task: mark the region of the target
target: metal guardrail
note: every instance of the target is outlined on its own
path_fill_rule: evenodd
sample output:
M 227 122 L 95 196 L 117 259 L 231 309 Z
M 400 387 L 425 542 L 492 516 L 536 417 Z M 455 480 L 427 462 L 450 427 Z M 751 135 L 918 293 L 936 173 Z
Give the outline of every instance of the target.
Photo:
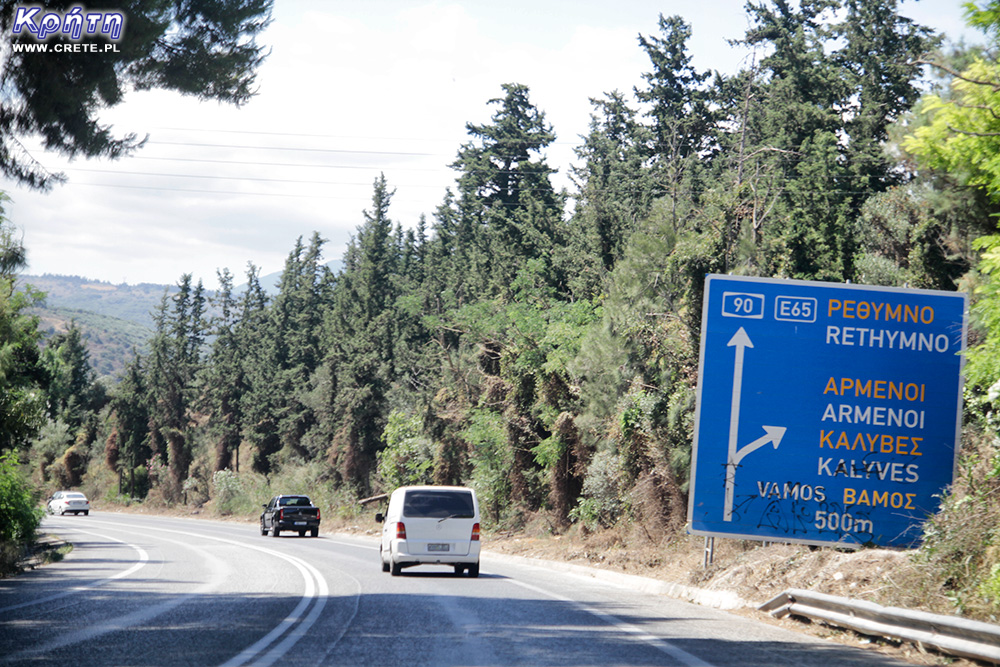
M 921 644 L 951 654 L 1000 664 L 1000 626 L 954 617 L 883 606 L 873 603 L 791 588 L 758 608 L 779 618 L 792 614 L 821 620 L 831 624 L 852 629 L 864 634 L 896 638 Z

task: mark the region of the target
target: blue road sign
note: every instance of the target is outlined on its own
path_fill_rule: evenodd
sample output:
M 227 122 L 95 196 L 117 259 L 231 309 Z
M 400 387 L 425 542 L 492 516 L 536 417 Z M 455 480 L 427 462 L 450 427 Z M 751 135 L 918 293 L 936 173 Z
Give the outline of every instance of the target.
M 967 298 L 960 293 L 712 275 L 705 284 L 697 410 L 689 511 L 690 531 L 696 534 L 817 544 L 913 546 L 920 541 L 923 521 L 937 510 L 941 491 L 953 481 L 960 430 L 962 374 L 966 334 Z

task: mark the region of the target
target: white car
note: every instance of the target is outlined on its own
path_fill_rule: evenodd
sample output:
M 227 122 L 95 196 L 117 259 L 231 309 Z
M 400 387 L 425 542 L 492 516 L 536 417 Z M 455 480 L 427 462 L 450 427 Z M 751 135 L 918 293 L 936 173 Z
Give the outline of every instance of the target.
M 90 504 L 84 493 L 79 492 L 67 491 L 57 491 L 49 500 L 47 504 L 47 510 L 49 514 L 55 514 L 64 515 L 68 513 L 89 515 Z
M 451 565 L 457 575 L 467 571 L 470 577 L 478 577 L 480 570 L 480 510 L 474 489 L 466 487 L 442 486 L 411 486 L 397 488 L 390 496 L 388 508 L 385 515 L 377 514 L 375 520 L 383 524 L 380 555 L 383 570 L 397 577 L 403 568 L 427 564 Z

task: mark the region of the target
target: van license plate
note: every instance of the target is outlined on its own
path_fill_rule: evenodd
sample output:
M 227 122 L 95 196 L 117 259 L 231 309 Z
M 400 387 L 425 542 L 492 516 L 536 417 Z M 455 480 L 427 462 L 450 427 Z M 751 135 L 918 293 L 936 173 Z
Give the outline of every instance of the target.
M 428 545 L 428 552 L 446 552 L 450 550 L 450 544 L 442 544 L 432 543 Z

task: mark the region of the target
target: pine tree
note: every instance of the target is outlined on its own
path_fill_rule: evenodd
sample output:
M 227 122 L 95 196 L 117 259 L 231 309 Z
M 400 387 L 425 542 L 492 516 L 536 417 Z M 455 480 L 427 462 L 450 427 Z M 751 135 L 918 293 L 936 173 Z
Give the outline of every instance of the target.
M 389 212 L 393 193 L 382 174 L 374 183 L 371 211 L 365 210 L 363 223 L 345 253 L 343 269 L 338 278 L 325 328 L 332 367 L 336 369 L 335 432 L 329 458 L 331 464 L 345 482 L 361 490 L 368 489 L 369 475 L 374 469 L 377 452 L 383 447 L 382 432 L 387 416 L 386 399 L 394 374 L 394 352 L 397 329 L 393 308 L 396 298 L 395 283 L 399 259 Z
M 471 244 L 475 255 L 469 263 L 479 279 L 478 292 L 480 296 L 505 292 L 516 275 L 521 262 L 527 259 L 544 258 L 548 264 L 549 280 L 564 290 L 565 277 L 551 259 L 552 249 L 563 244 L 561 224 L 563 197 L 555 192 L 550 181 L 553 171 L 542 158 L 534 158 L 555 140 L 555 135 L 544 114 L 530 102 L 528 88 L 520 84 L 503 84 L 504 97 L 492 99 L 489 103 L 498 107 L 488 125 L 467 124 L 467 130 L 474 140 L 462 145 L 451 167 L 460 171 L 458 213 L 473 230 Z
M 782 194 L 770 228 L 765 234 L 778 242 L 763 270 L 767 273 L 805 279 L 841 279 L 845 268 L 839 245 L 839 231 L 847 224 L 843 184 L 837 179 L 840 174 L 838 136 L 843 124 L 835 104 L 846 97 L 846 83 L 825 49 L 832 30 L 825 19 L 834 4 L 831 0 L 810 0 L 795 7 L 782 0 L 771 5 L 749 5 L 752 24 L 744 42 L 751 47 L 766 48 L 769 53 L 759 61 L 762 75 L 753 94 L 754 106 L 745 119 L 752 129 L 750 151 L 759 152 L 767 169 L 774 171 L 782 181 Z
M 116 466 L 116 471 L 119 476 L 119 493 L 126 493 L 132 497 L 144 497 L 146 490 L 145 485 L 137 487 L 136 474 L 154 453 L 150 448 L 149 425 L 149 401 L 144 373 L 139 355 L 135 355 L 132 360 L 126 367 L 120 382 L 111 401 L 111 407 L 115 425 L 115 440 L 108 445 L 117 448 L 117 453 L 107 455 Z
M 645 163 L 652 138 L 636 117 L 636 112 L 628 106 L 621 92 L 612 92 L 603 99 L 591 99 L 593 109 L 589 133 L 575 153 L 583 164 L 573 169 L 572 177 L 579 188 L 574 228 L 581 232 L 579 241 L 574 247 L 574 256 L 581 259 L 596 256 L 600 265 L 589 269 L 591 289 L 596 289 L 603 272 L 611 271 L 622 254 L 629 237 L 639 221 L 648 215 L 653 197 L 655 179 Z M 588 269 L 580 267 L 574 272 L 578 275 Z
M 753 24 L 742 43 L 765 52 L 758 69 L 747 73 L 724 93 L 728 100 L 742 98 L 746 104 L 721 104 L 731 110 L 729 126 L 739 128 L 738 200 L 730 209 L 732 216 L 755 216 L 752 241 L 761 249 L 759 268 L 763 273 L 810 279 L 842 280 L 854 278 L 855 228 L 864 198 L 889 188 L 900 179 L 883 152 L 889 126 L 917 99 L 918 57 L 934 44 L 927 30 L 898 15 L 896 0 L 849 1 L 842 21 L 833 15 L 838 5 L 830 0 L 812 0 L 794 5 L 783 1 L 748 5 Z M 768 227 L 759 223 L 760 211 L 767 211 Z M 761 185 L 775 195 L 760 198 Z M 739 227 L 726 238 L 736 240 L 740 235 Z M 753 198 L 744 190 L 753 185 Z
M 210 417 L 210 427 L 215 447 L 214 470 L 233 469 L 239 471 L 239 450 L 242 422 L 241 399 L 246 390 L 245 373 L 243 369 L 243 358 L 236 332 L 237 303 L 233 293 L 233 277 L 227 269 L 218 273 L 220 288 L 215 297 L 213 304 L 218 313 L 213 325 L 214 339 L 204 372 L 204 402 Z
M 0 192 L 0 454 L 25 445 L 44 423 L 44 411 L 43 390 L 46 383 L 45 373 L 39 363 L 38 341 L 42 338 L 38 328 L 38 317 L 29 313 L 30 309 L 42 301 L 43 295 L 29 286 L 18 287 L 15 282 L 17 275 L 26 265 L 26 251 L 22 242 L 17 237 L 16 228 L 4 217 L 2 205 L 8 198 Z
M 206 330 L 204 289 L 200 280 L 193 288 L 191 274 L 184 274 L 178 283 L 178 291 L 171 297 L 165 294 L 154 316 L 156 328 L 151 342 L 147 370 L 147 386 L 150 399 L 149 429 L 152 453 L 167 464 L 170 476 L 169 485 L 162 490 L 169 501 L 179 500 L 182 482 L 187 478 L 192 458 L 191 414 L 198 396 L 196 382 Z
M 89 353 L 83 341 L 81 331 L 76 325 L 75 321 L 71 321 L 67 331 L 56 334 L 47 343 L 41 355 L 41 363 L 48 375 L 48 414 L 51 419 L 60 419 L 74 429 L 81 425 L 87 414 L 96 411 L 99 407 L 96 402 L 100 400 L 101 392 L 94 386 L 95 376 L 89 362 Z
M 898 14 L 898 0 L 849 0 L 845 3 L 847 14 L 835 33 L 846 43 L 833 56 L 848 83 L 845 99 L 838 105 L 846 119 L 841 151 L 848 168 L 843 187 L 847 194 L 846 205 L 848 218 L 858 220 L 865 200 L 903 182 L 903 175 L 885 151 L 889 127 L 911 109 L 922 93 L 917 83 L 922 76 L 920 59 L 934 48 L 940 39 L 932 38 L 932 30 Z M 841 233 L 840 242 L 845 262 L 844 277 L 854 277 L 855 269 L 852 261 L 858 245 L 853 226 L 847 226 Z
M 268 298 L 259 282 L 259 268 L 249 263 L 246 273 L 247 285 L 239 304 L 240 314 L 238 322 L 234 327 L 235 347 L 239 351 L 246 389 L 239 397 L 239 412 L 243 417 L 241 428 L 243 438 L 251 447 L 251 467 L 256 472 L 267 474 L 272 470 L 272 456 L 281 449 L 273 408 L 274 394 L 269 386 L 278 371 L 275 359 L 274 339 L 268 307 Z
M 670 198 L 675 221 L 679 214 L 676 206 L 682 198 L 697 198 L 697 193 L 691 183 L 692 174 L 698 169 L 699 163 L 713 147 L 712 130 L 714 120 L 707 93 L 703 86 L 709 76 L 709 72 L 699 72 L 693 68 L 686 44 L 691 35 L 691 26 L 678 16 L 666 17 L 660 14 L 658 24 L 663 37 L 639 36 L 639 43 L 650 59 L 652 71 L 642 75 L 649 87 L 635 90 L 636 98 L 650 108 L 647 114 L 651 121 L 651 145 L 647 147 L 654 171 L 653 178 L 660 186 L 660 193 Z
M 305 459 L 317 454 L 305 441 L 306 434 L 316 425 L 316 418 L 308 404 L 309 382 L 321 359 L 319 344 L 323 312 L 329 304 L 329 270 L 321 264 L 323 240 L 318 233 L 314 233 L 307 248 L 300 237 L 287 260 L 277 295 L 271 304 L 269 334 L 274 339 L 269 343 L 274 351 L 275 374 L 271 381 L 274 398 L 273 408 L 280 440 L 287 455 Z

